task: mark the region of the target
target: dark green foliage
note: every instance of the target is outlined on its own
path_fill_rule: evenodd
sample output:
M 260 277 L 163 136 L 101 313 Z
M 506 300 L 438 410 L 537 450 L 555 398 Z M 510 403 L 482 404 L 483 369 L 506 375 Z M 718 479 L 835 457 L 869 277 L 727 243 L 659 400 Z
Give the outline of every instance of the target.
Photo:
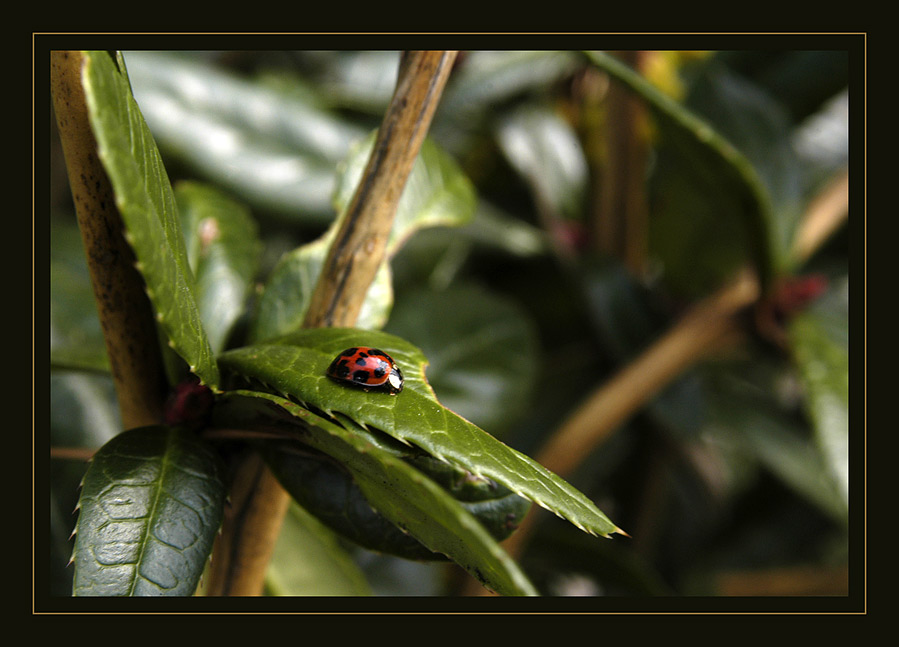
M 414 573 L 442 595 L 468 592 L 445 577 L 446 557 L 493 591 L 513 595 L 718 593 L 718 574 L 795 566 L 822 568 L 847 564 L 849 517 L 848 253 L 845 232 L 809 260 L 792 257 L 794 237 L 815 190 L 846 165 L 847 51 L 710 53 L 671 71 L 684 90 L 676 99 L 605 52 L 462 52 L 402 201 L 385 259 L 354 330 L 298 330 L 334 229 L 355 188 L 395 77 L 396 52 L 124 53 L 125 72 L 106 52 L 89 53 L 84 84 L 101 153 L 156 314 L 172 387 L 190 372 L 217 392 L 210 421 L 195 431 L 166 427 L 121 430 L 71 205 L 57 196 L 51 226 L 51 441 L 55 447 L 97 452 L 83 479 L 72 568 L 66 569 L 79 462 L 53 459 L 51 508 L 54 593 L 84 595 L 192 595 L 206 566 L 229 486 L 221 460 L 235 448 L 259 450 L 301 507 L 290 512 L 269 573 L 270 592 L 292 595 L 419 592 L 383 552 L 437 562 Z M 747 265 L 771 294 L 807 271 L 826 277 L 826 290 L 815 302 L 775 314 L 780 333 L 774 344 L 746 313 L 742 346 L 676 377 L 562 479 L 531 460 L 582 401 L 669 330 L 692 300 L 711 294 Z M 597 202 L 598 175 L 607 163 L 584 134 L 607 114 L 584 114 L 583 84 L 600 77 L 629 89 L 651 115 L 650 159 L 646 171 L 648 275 L 638 276 L 596 250 L 587 237 Z M 325 377 L 326 366 L 339 350 L 359 343 L 383 348 L 401 365 L 407 384 L 397 396 L 351 389 Z M 549 510 L 520 558 L 511 559 L 499 545 L 533 502 Z

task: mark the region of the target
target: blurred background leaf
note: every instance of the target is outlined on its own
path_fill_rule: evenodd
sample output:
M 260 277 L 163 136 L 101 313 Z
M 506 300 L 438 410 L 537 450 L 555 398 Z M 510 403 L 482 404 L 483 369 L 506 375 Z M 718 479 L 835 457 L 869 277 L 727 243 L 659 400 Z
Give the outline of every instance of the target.
M 99 322 L 80 233 L 74 221 L 51 217 L 50 226 L 50 346 L 51 362 L 54 367 L 68 367 L 86 370 L 109 371 L 109 365 L 104 341 Z
M 217 353 L 224 350 L 227 338 L 236 322 L 245 312 L 250 289 L 258 267 L 261 245 L 257 237 L 257 226 L 246 207 L 212 187 L 193 182 L 181 182 L 174 188 L 186 244 L 189 262 L 195 276 L 198 307 L 212 350 Z
M 282 596 L 360 596 L 371 595 L 371 590 L 362 571 L 358 568 L 334 534 L 322 525 L 319 521 L 296 504 L 292 504 L 289 509 L 270 564 L 266 581 L 267 594 Z M 296 547 L 302 547 L 303 559 L 297 559 Z

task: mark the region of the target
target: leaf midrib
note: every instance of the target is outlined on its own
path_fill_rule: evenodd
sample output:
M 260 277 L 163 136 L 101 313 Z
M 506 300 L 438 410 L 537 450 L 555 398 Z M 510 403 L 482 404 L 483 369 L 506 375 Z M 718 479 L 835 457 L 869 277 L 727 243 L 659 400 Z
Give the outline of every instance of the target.
M 146 528 L 142 533 L 142 540 L 140 545 L 138 557 L 135 563 L 135 571 L 128 593 L 133 596 L 139 579 L 143 579 L 158 586 L 155 582 L 143 576 L 140 569 L 149 543 L 149 539 L 160 501 L 166 476 L 172 465 L 170 458 L 170 451 L 173 444 L 174 434 L 173 430 L 167 430 L 165 447 L 160 457 L 161 465 L 155 495 L 148 511 Z

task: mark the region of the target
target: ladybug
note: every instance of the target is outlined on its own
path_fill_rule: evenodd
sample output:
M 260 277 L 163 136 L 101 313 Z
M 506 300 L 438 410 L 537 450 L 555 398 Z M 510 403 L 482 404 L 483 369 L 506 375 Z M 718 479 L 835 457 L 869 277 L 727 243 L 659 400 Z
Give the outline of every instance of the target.
M 382 390 L 394 395 L 402 391 L 404 378 L 401 371 L 392 358 L 384 352 L 374 348 L 360 346 L 349 348 L 340 353 L 332 362 L 327 371 L 328 376 L 338 381 L 351 383 L 366 391 L 375 390 Z

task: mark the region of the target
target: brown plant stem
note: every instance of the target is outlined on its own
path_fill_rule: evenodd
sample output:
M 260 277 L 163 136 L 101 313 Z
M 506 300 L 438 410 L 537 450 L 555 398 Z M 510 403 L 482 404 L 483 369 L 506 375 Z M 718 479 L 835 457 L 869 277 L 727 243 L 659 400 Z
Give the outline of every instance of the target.
M 609 161 L 600 168 L 598 180 L 594 185 L 598 194 L 596 213 L 593 222 L 596 249 L 619 260 L 636 276 L 642 276 L 646 268 L 647 248 L 648 209 L 644 187 L 648 158 L 647 125 L 647 110 L 644 103 L 627 88 L 614 82 L 609 88 L 605 101 L 607 108 L 607 118 L 603 132 L 607 148 L 604 159 Z M 617 53 L 623 62 L 639 71 L 645 53 L 638 51 Z
M 550 438 L 535 457 L 538 462 L 562 477 L 570 475 L 588 455 L 603 443 L 628 419 L 672 380 L 699 361 L 738 342 L 743 336 L 741 317 L 759 298 L 760 290 L 756 277 L 747 269 L 732 282 L 696 305 L 666 333 L 587 398 Z M 847 171 L 830 182 L 809 205 L 800 224 L 792 254 L 797 265 L 808 258 L 848 219 L 849 189 Z M 514 558 L 521 555 L 543 511 L 534 507 L 526 516 L 516 533 L 503 543 L 504 549 Z M 466 588 L 466 594 L 483 595 L 483 588 L 473 580 Z
M 152 306 L 146 294 L 143 279 L 135 267 L 135 257 L 123 234 L 123 226 L 110 182 L 98 156 L 97 145 L 89 120 L 82 81 L 83 55 L 76 51 L 53 51 L 51 55 L 51 92 L 78 223 L 81 234 L 123 424 L 126 429 L 161 422 L 166 388 L 166 380 Z
M 382 261 L 398 203 L 448 77 L 456 52 L 406 52 L 402 56 L 396 89 L 381 125 L 375 145 L 359 184 L 331 246 L 305 317 L 304 327 L 346 327 L 354 325 L 369 287 Z M 263 589 L 265 574 L 290 498 L 257 455 L 240 466 L 221 535 L 216 543 L 208 591 L 208 595 L 260 595 Z
M 742 596 L 849 596 L 849 570 L 847 566 L 828 566 L 810 565 L 806 566 L 775 568 L 763 570 L 731 571 L 719 572 L 712 577 L 712 595 L 725 597 Z
M 455 57 L 455 52 L 410 52 L 403 55 L 394 97 L 386 113 L 362 179 L 346 212 L 328 254 L 304 321 L 305 328 L 352 326 L 356 320 L 368 289 L 382 261 L 397 205 L 435 110 Z
M 612 433 L 672 380 L 701 359 L 733 343 L 742 334 L 736 317 L 756 301 L 760 292 L 755 278 L 747 272 L 725 288 L 698 304 L 664 335 L 585 400 L 551 437 L 534 459 L 563 478 L 570 475 L 590 453 L 610 437 Z M 503 546 L 512 556 L 519 555 L 531 533 L 539 511 L 532 509 L 516 532 Z
M 796 233 L 792 250 L 792 256 L 796 264 L 800 264 L 808 259 L 845 221 L 848 217 L 849 207 L 849 173 L 847 169 L 831 180 L 816 197 L 811 203 Z

